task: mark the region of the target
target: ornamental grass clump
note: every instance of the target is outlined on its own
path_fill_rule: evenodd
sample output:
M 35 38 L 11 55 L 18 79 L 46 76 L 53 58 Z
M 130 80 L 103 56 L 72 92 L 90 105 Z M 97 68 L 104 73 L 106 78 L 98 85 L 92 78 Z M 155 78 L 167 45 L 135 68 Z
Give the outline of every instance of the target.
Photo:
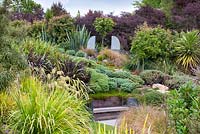
M 68 90 L 64 90 L 56 86 L 52 89 L 46 86 L 36 79 L 32 77 L 22 80 L 21 86 L 20 84 L 20 89 L 16 91 L 13 95 L 13 97 L 16 103 L 16 109 L 11 113 L 10 120 L 10 127 L 14 133 L 19 134 L 17 133 L 24 134 L 60 134 L 65 133 L 74 134 L 89 133 L 90 129 L 90 124 L 89 126 L 90 119 L 90 115 L 86 109 L 84 100 L 78 98 L 69 93 Z

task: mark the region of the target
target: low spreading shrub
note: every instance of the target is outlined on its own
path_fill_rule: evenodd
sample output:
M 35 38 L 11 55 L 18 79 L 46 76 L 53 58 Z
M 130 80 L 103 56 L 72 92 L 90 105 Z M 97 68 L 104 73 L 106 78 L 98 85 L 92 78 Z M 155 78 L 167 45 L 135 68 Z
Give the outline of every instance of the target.
M 169 76 L 165 74 L 160 71 L 156 70 L 147 70 L 143 71 L 141 74 L 140 72 L 140 77 L 146 82 L 144 83 L 148 85 L 157 84 L 158 83 L 163 84 L 165 79 L 168 79 Z
M 126 82 L 128 83 L 124 83 L 120 85 L 120 89 L 125 92 L 132 92 L 134 88 L 136 85 L 133 84 L 135 83 Z
M 77 57 L 73 56 L 72 57 L 68 57 L 73 61 L 79 63 L 80 62 L 84 63 L 85 66 L 90 67 L 96 67 L 97 65 L 97 64 L 94 60 L 90 60 L 86 58 L 81 57 Z
M 104 74 L 96 72 L 94 69 L 91 69 L 90 71 L 91 75 L 90 84 L 89 82 L 90 86 L 90 87 L 93 91 L 98 92 L 105 92 L 109 91 L 109 81 L 108 83 L 109 79 L 108 76 Z
M 200 95 L 199 97 L 200 91 L 200 87 L 192 85 L 192 83 L 187 83 L 179 88 L 178 90 L 173 90 L 169 95 L 167 101 L 168 110 L 169 122 L 170 126 L 175 129 L 175 133 L 180 134 L 195 134 L 200 132 L 200 125 L 199 127 L 200 121 Z
M 108 83 L 109 85 L 109 89 L 112 90 L 116 90 L 118 87 L 117 83 L 113 81 L 110 81 L 110 78 Z
M 86 53 L 80 50 L 76 53 L 77 58 L 78 57 L 86 57 Z

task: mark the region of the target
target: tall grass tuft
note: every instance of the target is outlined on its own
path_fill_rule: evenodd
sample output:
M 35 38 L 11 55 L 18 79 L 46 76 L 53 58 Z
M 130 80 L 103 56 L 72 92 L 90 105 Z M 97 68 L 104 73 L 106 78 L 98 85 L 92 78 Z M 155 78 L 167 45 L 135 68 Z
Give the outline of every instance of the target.
M 12 95 L 16 103 L 16 110 L 13 111 L 10 117 L 10 126 L 15 134 L 19 134 L 17 133 L 24 134 L 76 134 L 89 133 L 90 129 L 90 124 L 89 126 L 90 119 L 90 115 L 85 107 L 85 103 L 83 100 L 79 99 L 71 94 L 66 90 L 64 90 L 58 87 L 55 87 L 54 90 L 47 90 L 47 87 L 39 81 L 33 77 L 29 77 L 22 81 L 20 86 L 20 90 L 17 91 Z

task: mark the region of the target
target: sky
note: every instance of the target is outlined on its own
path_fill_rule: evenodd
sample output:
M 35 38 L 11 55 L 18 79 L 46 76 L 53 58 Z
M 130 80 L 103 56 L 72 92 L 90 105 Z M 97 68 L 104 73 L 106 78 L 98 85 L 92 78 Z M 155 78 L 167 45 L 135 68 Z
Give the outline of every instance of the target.
M 120 15 L 121 11 L 130 12 L 134 11 L 134 7 L 132 6 L 133 0 L 33 0 L 36 2 L 41 4 L 45 11 L 46 11 L 46 9 L 51 7 L 52 4 L 60 1 L 63 5 L 63 6 L 72 16 L 76 16 L 78 11 L 79 10 L 82 16 L 83 15 L 87 13 L 89 9 L 94 10 L 102 11 L 106 14 L 108 14 L 112 12 L 115 14 L 113 15 Z

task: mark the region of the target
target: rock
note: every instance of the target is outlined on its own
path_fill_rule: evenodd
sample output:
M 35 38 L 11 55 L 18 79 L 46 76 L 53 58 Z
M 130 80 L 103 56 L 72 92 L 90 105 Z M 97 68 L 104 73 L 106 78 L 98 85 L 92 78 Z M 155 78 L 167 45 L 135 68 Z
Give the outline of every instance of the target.
M 168 87 L 161 84 L 153 84 L 152 87 L 154 89 L 160 89 L 158 91 L 162 93 L 166 93 L 169 89 Z

